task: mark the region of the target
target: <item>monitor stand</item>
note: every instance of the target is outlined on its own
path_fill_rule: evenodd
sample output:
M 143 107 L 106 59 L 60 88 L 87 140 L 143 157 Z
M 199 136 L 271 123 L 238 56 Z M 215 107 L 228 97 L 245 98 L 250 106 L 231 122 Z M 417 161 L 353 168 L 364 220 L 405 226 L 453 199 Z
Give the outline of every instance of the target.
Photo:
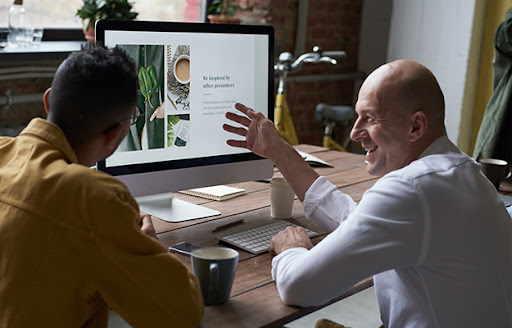
M 172 192 L 153 195 L 136 197 L 135 198 L 139 205 L 140 210 L 165 221 L 175 223 L 189 220 L 209 217 L 222 214 L 218 211 L 214 210 L 198 205 L 175 198 Z

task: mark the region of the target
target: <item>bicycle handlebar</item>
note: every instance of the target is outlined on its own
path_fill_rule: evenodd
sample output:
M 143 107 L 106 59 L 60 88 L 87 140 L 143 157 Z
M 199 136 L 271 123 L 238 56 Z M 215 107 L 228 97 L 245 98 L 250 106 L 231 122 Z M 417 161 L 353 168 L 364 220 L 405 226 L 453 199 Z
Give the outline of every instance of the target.
M 346 52 L 344 51 L 323 51 L 322 53 L 324 56 L 331 57 L 345 58 L 346 56 Z
M 292 62 L 292 57 L 290 53 L 285 52 L 280 54 L 278 62 L 275 65 L 275 70 L 279 72 L 288 71 L 294 71 L 298 69 L 303 63 L 319 63 L 321 62 L 330 63 L 334 65 L 338 63 L 337 62 L 336 58 L 340 59 L 346 57 L 346 51 L 322 51 L 320 47 L 316 46 L 313 48 L 313 52 L 303 54 L 296 59 L 296 60 Z

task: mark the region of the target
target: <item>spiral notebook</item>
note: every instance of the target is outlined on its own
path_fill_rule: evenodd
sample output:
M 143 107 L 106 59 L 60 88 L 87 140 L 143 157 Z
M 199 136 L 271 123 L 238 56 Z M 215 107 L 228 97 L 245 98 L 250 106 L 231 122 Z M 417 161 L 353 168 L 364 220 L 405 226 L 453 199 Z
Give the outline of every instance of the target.
M 220 201 L 228 199 L 245 194 L 245 189 L 238 188 L 222 185 L 215 186 L 198 188 L 180 191 L 180 193 L 204 198 L 213 200 Z

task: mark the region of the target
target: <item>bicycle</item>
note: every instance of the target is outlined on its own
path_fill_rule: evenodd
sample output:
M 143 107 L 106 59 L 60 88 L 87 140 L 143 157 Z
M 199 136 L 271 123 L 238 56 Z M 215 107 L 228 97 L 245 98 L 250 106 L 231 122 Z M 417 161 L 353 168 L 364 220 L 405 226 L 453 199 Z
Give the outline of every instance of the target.
M 334 133 L 335 122 L 339 122 L 345 128 L 353 123 L 354 111 L 353 106 L 333 105 L 318 103 L 315 109 L 315 118 L 323 123 L 324 127 L 324 132 L 322 146 L 332 150 L 347 151 L 346 147 L 351 140 L 346 135 L 342 144 L 338 143 L 333 137 Z
M 293 61 L 291 52 L 284 52 L 279 55 L 278 61 L 274 66 L 275 71 L 279 76 L 279 82 L 275 100 L 274 117 L 274 123 L 281 136 L 291 145 L 296 145 L 299 143 L 286 98 L 286 86 L 288 73 L 295 72 L 299 70 L 303 63 L 324 63 L 337 64 L 336 58 L 340 59 L 346 57 L 346 51 L 322 51 L 320 47 L 314 46 L 313 52 L 303 54 Z M 324 139 L 329 142 L 328 145 L 331 145 L 333 141 L 329 134 L 328 141 L 324 135 Z

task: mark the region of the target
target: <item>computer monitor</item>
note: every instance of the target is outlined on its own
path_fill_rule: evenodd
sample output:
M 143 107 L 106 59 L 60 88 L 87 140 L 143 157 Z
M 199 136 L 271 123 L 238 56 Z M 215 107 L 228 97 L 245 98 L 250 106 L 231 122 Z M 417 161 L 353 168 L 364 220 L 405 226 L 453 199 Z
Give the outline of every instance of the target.
M 272 176 L 274 164 L 244 149 L 231 147 L 225 143 L 227 139 L 236 139 L 236 136 L 224 131 L 221 126 L 226 122 L 225 113 L 234 110 L 234 103 L 240 102 L 262 113 L 273 120 L 273 64 L 273 28 L 268 26 L 230 25 L 190 23 L 101 20 L 96 23 L 96 40 L 108 47 L 121 47 L 136 61 L 139 76 L 138 107 L 135 114 L 143 116 L 133 125 L 115 153 L 97 165 L 98 169 L 114 175 L 126 184 L 139 203 L 142 210 L 168 221 L 175 222 L 219 214 L 219 212 L 184 202 L 172 197 L 172 192 L 193 188 L 265 179 Z

